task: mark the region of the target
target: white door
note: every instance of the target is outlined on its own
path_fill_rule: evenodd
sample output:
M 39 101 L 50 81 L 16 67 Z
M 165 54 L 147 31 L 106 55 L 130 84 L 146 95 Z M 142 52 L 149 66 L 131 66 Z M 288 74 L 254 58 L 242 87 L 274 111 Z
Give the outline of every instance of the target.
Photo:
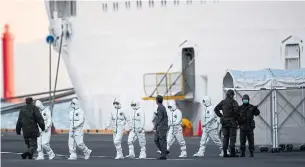
M 300 68 L 300 48 L 299 44 L 287 44 L 285 47 L 285 68 L 288 69 L 296 69 Z

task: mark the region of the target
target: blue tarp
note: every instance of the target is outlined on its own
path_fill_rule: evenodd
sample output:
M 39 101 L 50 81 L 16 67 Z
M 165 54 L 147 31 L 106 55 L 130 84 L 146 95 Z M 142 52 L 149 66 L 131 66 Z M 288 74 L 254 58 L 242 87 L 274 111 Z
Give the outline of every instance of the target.
M 289 88 L 298 87 L 304 87 L 305 85 L 305 68 L 300 68 L 302 69 L 290 70 L 269 69 L 265 69 L 254 71 L 246 71 L 232 70 L 228 70 L 224 78 L 223 83 L 224 88 L 232 88 L 233 84 L 233 88 L 242 89 L 259 89 L 264 88 L 268 89 L 275 88 L 284 88 L 291 87 Z

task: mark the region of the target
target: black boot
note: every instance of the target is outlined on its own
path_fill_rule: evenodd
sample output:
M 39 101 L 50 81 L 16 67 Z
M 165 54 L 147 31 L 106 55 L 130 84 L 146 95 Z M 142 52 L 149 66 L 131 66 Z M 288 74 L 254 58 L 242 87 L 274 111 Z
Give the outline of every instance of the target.
M 245 152 L 241 152 L 240 158 L 241 157 L 245 157 Z
M 237 157 L 236 154 L 235 148 L 233 149 L 231 149 L 230 156 L 231 157 Z
M 161 160 L 165 160 L 168 159 L 164 156 L 162 156 L 158 159 Z
M 33 159 L 33 154 L 28 153 L 30 154 L 28 154 L 28 159 Z
M 22 159 L 26 159 L 29 155 L 29 153 L 27 152 L 23 152 L 25 153 L 21 154 Z
M 252 151 L 250 151 L 250 157 L 254 157 L 254 152 Z
M 229 157 L 228 153 L 227 155 L 227 150 L 225 148 L 223 151 L 223 157 Z

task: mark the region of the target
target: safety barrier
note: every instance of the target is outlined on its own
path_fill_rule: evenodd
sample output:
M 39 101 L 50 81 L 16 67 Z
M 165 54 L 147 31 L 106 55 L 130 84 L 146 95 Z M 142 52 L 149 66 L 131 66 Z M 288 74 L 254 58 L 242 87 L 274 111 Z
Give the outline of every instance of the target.
M 160 73 L 148 73 L 143 75 L 144 90 L 146 96 L 148 96 L 141 99 L 146 100 L 155 100 L 156 95 L 162 95 L 165 101 L 166 100 L 182 100 L 185 98 L 184 91 L 184 83 L 183 76 L 180 72 L 176 72 L 168 73 L 162 72 Z
M 241 103 L 243 94 L 248 94 L 250 98 L 251 104 L 257 105 L 261 112 L 259 116 L 255 118 L 256 127 L 254 131 L 255 135 L 255 143 L 262 146 L 263 149 L 267 146 L 272 145 L 272 150 L 277 149 L 281 149 L 281 145 L 289 145 L 305 143 L 305 92 L 304 88 L 294 88 L 292 89 L 283 89 L 261 90 L 235 90 L 236 96 L 236 100 Z M 239 139 L 237 139 L 237 144 L 239 144 Z M 236 136 L 239 138 L 239 135 Z

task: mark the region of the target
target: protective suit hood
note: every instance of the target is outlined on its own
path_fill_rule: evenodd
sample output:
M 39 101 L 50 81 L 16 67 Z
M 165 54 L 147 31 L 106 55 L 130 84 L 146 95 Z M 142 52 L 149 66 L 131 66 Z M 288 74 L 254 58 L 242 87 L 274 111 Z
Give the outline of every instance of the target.
M 113 102 L 113 106 L 117 109 L 120 109 L 121 107 L 120 99 L 119 98 L 115 98 Z
M 168 106 L 169 110 L 171 111 L 175 111 L 177 109 L 176 102 L 174 101 L 169 101 Z
M 35 104 L 36 108 L 37 106 L 41 111 L 45 109 L 45 107 L 40 100 L 36 100 Z
M 211 102 L 211 100 L 209 96 L 205 96 L 204 98 L 203 96 L 202 103 L 207 107 L 208 107 L 212 105 Z
M 73 98 L 70 105 L 71 105 L 72 108 L 76 110 L 77 109 L 78 109 L 80 105 L 78 99 L 77 98 Z
M 131 108 L 132 106 L 133 110 L 138 110 L 140 108 L 140 104 L 139 101 L 133 100 L 131 103 Z

